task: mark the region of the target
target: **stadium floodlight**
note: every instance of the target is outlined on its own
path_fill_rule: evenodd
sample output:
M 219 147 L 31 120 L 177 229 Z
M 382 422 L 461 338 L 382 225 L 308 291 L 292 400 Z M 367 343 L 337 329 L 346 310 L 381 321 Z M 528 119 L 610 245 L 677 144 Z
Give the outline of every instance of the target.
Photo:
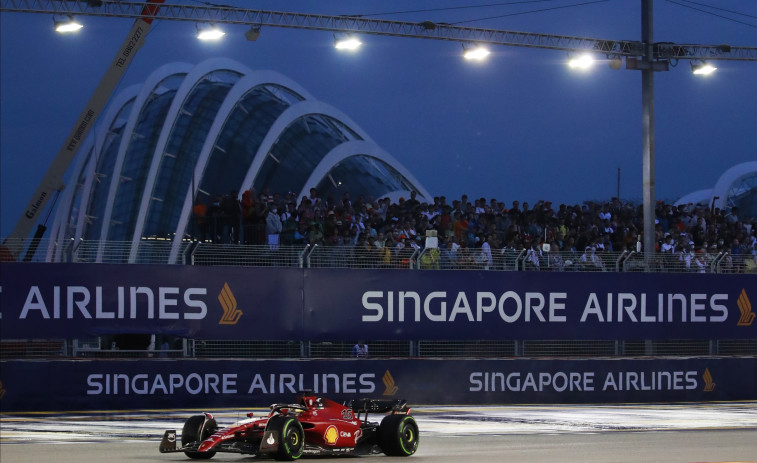
M 206 41 L 210 40 L 217 40 L 221 38 L 225 35 L 225 32 L 219 28 L 215 24 L 211 24 L 208 26 L 196 26 L 197 30 L 197 39 Z
M 349 34 L 341 36 L 334 35 L 334 40 L 335 48 L 341 50 L 351 50 L 349 51 L 357 50 L 362 44 L 362 42 L 353 36 Z
M 569 58 L 568 65 L 571 69 L 586 70 L 592 67 L 595 61 L 594 57 L 589 54 L 582 54 L 577 56 L 573 56 Z
M 705 61 L 698 62 L 692 61 L 691 64 L 692 73 L 696 75 L 703 75 L 707 76 L 715 72 L 718 69 Z
M 617 55 L 613 55 L 608 57 L 608 66 L 612 69 L 617 70 L 621 69 L 623 62 L 622 58 Z
M 481 45 L 475 44 L 471 46 L 467 46 L 463 43 L 463 57 L 468 60 L 473 60 L 480 61 L 485 59 L 491 52 L 485 47 Z
M 70 33 L 75 32 L 81 29 L 83 25 L 75 21 L 72 16 L 68 16 L 67 20 L 59 20 L 53 19 L 55 31 L 59 33 Z
M 248 41 L 255 41 L 259 38 L 260 34 L 261 27 L 258 25 L 253 25 L 249 30 L 245 32 L 245 36 Z

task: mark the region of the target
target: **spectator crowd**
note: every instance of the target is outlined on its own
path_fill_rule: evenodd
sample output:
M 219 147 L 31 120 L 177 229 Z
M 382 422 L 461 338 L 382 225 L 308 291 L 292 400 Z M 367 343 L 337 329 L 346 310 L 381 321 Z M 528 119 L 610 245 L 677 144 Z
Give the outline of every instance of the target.
M 450 200 L 443 196 L 434 197 L 431 202 L 420 202 L 415 191 L 393 203 L 387 198 L 350 197 L 350 193 L 322 198 L 314 188 L 309 195 L 298 199 L 292 192 L 284 194 L 247 190 L 238 198 L 237 192 L 215 198 L 211 204 L 197 203 L 194 209 L 195 239 L 214 242 L 277 246 L 310 245 L 329 246 L 349 246 L 383 256 L 407 248 L 423 249 L 426 235 L 436 235 L 439 252 L 471 255 L 473 249 L 482 268 L 490 266 L 495 255 L 523 255 L 527 270 L 560 269 L 573 264 L 591 270 L 603 270 L 608 261 L 601 256 L 627 251 L 646 252 L 642 247 L 643 207 L 614 198 L 603 202 L 585 202 L 580 205 L 558 204 L 541 200 L 532 205 L 526 202 L 513 201 L 509 205 L 496 199 L 462 197 Z M 704 272 L 715 257 L 724 252 L 728 253 L 731 272 L 757 272 L 757 219 L 741 216 L 737 207 L 728 210 L 691 204 L 676 206 L 659 200 L 656 205 L 655 240 L 660 265 L 684 266 L 686 270 Z

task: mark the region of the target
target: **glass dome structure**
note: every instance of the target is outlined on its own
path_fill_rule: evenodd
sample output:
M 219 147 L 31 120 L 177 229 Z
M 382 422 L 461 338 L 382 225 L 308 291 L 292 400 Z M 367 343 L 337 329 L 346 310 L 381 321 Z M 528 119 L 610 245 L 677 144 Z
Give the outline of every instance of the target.
M 226 194 L 248 190 L 297 193 L 298 198 L 308 194 L 313 187 L 324 197 L 344 192 L 376 198 L 409 194 L 413 190 L 421 198 L 430 198 L 429 193 L 406 168 L 381 148 L 353 121 L 339 110 L 317 100 L 297 83 L 273 71 L 253 71 L 237 62 L 226 59 L 211 59 L 194 66 L 184 63 L 171 63 L 156 69 L 143 83 L 123 90 L 115 96 L 80 150 L 71 181 L 59 203 L 51 234 L 55 241 L 79 240 L 127 243 L 122 262 L 136 262 L 140 243 L 146 238 L 171 239 L 177 244 L 190 228 L 193 203 Z M 50 260 L 61 260 L 54 250 L 52 243 L 47 255 Z M 102 261 L 102 249 L 95 260 Z
M 741 217 L 757 217 L 757 161 L 752 161 L 735 165 L 722 174 L 712 189 L 701 190 L 689 194 L 676 201 L 675 205 L 697 204 L 707 206 L 713 206 L 728 211 L 737 206 Z

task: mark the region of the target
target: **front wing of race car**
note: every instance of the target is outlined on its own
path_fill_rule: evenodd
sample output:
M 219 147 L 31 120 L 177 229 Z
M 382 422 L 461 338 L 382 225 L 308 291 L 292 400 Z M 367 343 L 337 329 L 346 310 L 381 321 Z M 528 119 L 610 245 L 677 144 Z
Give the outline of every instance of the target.
M 199 448 L 203 441 L 198 441 L 190 442 L 183 446 L 178 446 L 176 430 L 166 430 L 161 441 L 159 448 L 160 453 L 177 453 L 182 452 L 186 453 L 199 454 Z M 245 454 L 258 454 L 259 446 L 240 441 L 231 440 L 229 441 L 220 443 L 214 447 L 212 453 L 221 452 Z

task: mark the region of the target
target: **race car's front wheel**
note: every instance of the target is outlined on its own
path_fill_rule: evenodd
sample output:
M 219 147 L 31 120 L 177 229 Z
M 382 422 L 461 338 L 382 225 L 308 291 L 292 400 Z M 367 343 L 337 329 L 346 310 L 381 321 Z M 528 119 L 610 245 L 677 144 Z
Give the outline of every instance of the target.
M 279 442 L 278 447 L 274 456 L 277 461 L 292 461 L 298 459 L 302 456 L 304 449 L 304 432 L 301 424 L 296 418 L 289 416 L 275 416 L 270 418 L 267 427 L 267 431 L 273 431 L 278 435 Z
M 409 456 L 415 453 L 418 447 L 419 437 L 419 432 L 417 424 L 413 417 L 408 415 L 392 414 L 383 418 L 379 427 L 379 444 L 383 452 L 389 456 Z
M 182 431 L 181 440 L 182 447 L 195 442 L 202 442 L 215 432 L 218 427 L 216 421 L 211 418 L 207 419 L 205 415 L 196 415 L 189 418 L 185 423 Z M 186 451 L 184 453 L 189 457 L 195 459 L 209 459 L 213 457 L 216 452 L 208 452 Z

